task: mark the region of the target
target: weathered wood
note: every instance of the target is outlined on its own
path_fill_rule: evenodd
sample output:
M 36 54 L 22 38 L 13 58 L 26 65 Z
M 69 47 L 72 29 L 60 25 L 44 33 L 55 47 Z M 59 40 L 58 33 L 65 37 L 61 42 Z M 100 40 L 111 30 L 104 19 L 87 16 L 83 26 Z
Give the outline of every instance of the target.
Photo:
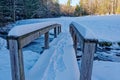
M 56 26 L 54 29 L 54 38 L 58 37 L 57 36 Z
M 44 34 L 50 30 L 55 28 L 57 28 L 58 25 L 51 25 L 51 26 L 26 34 L 20 37 L 19 37 L 19 48 L 21 48 L 25 46 L 34 40 L 41 36 L 40 35 Z M 57 32 L 56 32 L 56 35 L 57 35 Z M 57 30 L 56 30 L 57 31 Z
M 74 35 L 74 47 L 76 55 L 77 58 L 77 37 L 78 36 Z
M 95 53 L 98 40 L 94 39 L 88 39 L 81 35 L 81 31 L 80 33 L 78 29 L 77 31 L 77 27 L 76 29 L 75 26 L 72 24 L 70 24 L 70 32 L 73 39 L 75 52 L 78 53 L 76 52 L 77 50 L 77 44 L 78 42 L 80 46 L 83 53 L 82 55 L 82 59 L 80 73 L 80 80 L 91 80 L 92 70 L 93 63 L 94 53 Z
M 39 32 L 35 32 L 37 33 L 34 33 L 25 37 L 20 38 L 19 41 L 19 48 L 22 48 L 30 43 L 34 40 L 38 38 L 39 37 L 41 37 L 39 36 L 43 34 Z
M 58 26 L 58 35 L 61 31 L 61 26 Z
M 92 71 L 93 63 L 94 54 L 96 45 L 96 43 L 86 42 L 84 44 L 84 51 L 82 57 L 81 67 L 80 71 L 81 75 L 80 76 L 80 80 L 91 80 Z
M 60 33 L 62 31 L 61 26 L 60 24 Z
M 12 76 L 12 80 L 25 80 L 24 73 L 23 59 L 22 53 L 21 49 L 18 49 L 18 44 L 17 40 L 9 40 L 9 44 L 10 54 L 11 65 L 11 69 L 12 73 L 11 72 Z
M 45 45 L 45 49 L 48 49 L 49 47 L 49 32 L 46 32 L 45 35 L 45 43 L 44 41 Z
M 60 28 L 60 33 L 62 30 L 61 29 L 61 25 L 59 26 Z
M 38 30 L 25 34 L 21 36 L 8 36 L 8 39 L 7 39 L 9 47 L 10 55 L 11 62 L 12 80 L 25 80 L 24 69 L 23 59 L 22 48 L 27 45 L 34 40 L 40 37 L 40 35 L 45 34 L 45 49 L 48 49 L 49 47 L 49 30 L 54 29 L 56 28 L 57 29 L 60 24 L 52 24 L 54 25 L 47 26 Z M 58 34 L 57 31 L 56 29 L 56 34 L 56 35 Z
M 58 31 L 58 35 L 60 32 L 59 26 L 57 27 L 58 29 L 57 28 Z
M 59 35 L 59 27 L 57 27 L 57 35 Z

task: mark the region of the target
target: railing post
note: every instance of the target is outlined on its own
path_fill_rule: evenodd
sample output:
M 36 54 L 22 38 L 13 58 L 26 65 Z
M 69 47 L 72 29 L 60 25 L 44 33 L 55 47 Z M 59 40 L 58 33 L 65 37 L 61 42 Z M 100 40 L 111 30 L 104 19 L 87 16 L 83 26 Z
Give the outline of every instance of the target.
M 74 47 L 76 55 L 77 58 L 77 37 L 78 36 L 74 35 Z
M 48 49 L 49 47 L 49 31 L 45 33 L 45 43 L 44 41 L 45 45 L 45 49 Z
M 61 31 L 61 26 L 58 26 L 58 35 Z
M 61 28 L 61 24 L 60 27 L 60 33 L 62 31 Z
M 57 35 L 59 35 L 59 25 L 57 28 Z
M 22 49 L 19 49 L 18 45 L 19 47 L 18 42 L 18 40 L 10 39 L 8 39 L 8 41 L 10 53 L 11 67 L 11 69 L 12 73 L 11 71 L 12 75 L 12 80 L 25 80 L 24 72 L 24 68 L 23 59 Z
M 80 80 L 91 80 L 92 70 L 93 64 L 93 60 L 96 47 L 97 43 L 96 42 L 86 41 L 84 42 L 84 46 L 83 50 L 84 48 L 83 52 L 81 64 L 80 75 Z
M 58 37 L 57 36 L 56 26 L 54 29 L 54 38 Z

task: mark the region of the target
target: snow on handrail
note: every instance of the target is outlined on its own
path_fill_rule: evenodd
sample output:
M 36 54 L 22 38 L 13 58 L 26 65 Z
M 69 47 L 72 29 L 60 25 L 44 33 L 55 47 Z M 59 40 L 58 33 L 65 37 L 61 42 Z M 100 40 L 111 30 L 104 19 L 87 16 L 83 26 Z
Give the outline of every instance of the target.
M 23 25 L 17 26 L 10 30 L 9 34 L 7 35 L 10 36 L 17 36 L 18 37 L 26 34 L 37 30 L 40 29 L 41 29 L 54 24 L 58 24 L 58 22 L 42 22 L 40 23 L 36 23 Z
M 86 39 L 92 39 L 90 40 L 94 39 L 93 40 L 97 39 L 95 35 L 89 28 L 84 25 L 78 24 L 80 23 L 73 22 L 71 23 L 81 35 L 83 37 Z

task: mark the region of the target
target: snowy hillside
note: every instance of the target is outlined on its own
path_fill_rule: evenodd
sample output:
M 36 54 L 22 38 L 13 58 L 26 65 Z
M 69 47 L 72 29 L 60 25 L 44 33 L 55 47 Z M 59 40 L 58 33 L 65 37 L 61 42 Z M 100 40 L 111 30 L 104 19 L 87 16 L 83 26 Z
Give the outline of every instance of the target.
M 42 46 L 43 48 L 43 37 L 45 36 L 42 36 L 38 39 L 33 42 L 28 46 L 27 46 L 23 49 L 24 61 L 25 74 L 26 80 L 79 80 L 80 73 L 79 72 L 80 65 L 81 61 L 76 62 L 75 52 L 73 47 L 73 43 L 69 32 L 69 24 L 74 21 L 74 22 L 78 22 L 79 24 L 84 26 L 88 28 L 97 38 L 99 41 L 100 42 L 107 42 L 112 44 L 108 46 L 100 46 L 100 43 L 98 46 L 98 50 L 95 55 L 95 59 L 94 63 L 93 68 L 92 80 L 120 80 L 119 73 L 120 75 L 120 67 L 119 69 L 120 63 L 120 55 L 119 57 L 120 51 L 120 47 L 119 43 L 120 41 L 120 37 L 117 35 L 120 34 L 120 25 L 119 20 L 120 22 L 120 17 L 118 14 L 117 16 L 113 15 L 114 16 L 96 16 L 76 17 L 66 17 L 42 19 L 38 19 L 24 20 L 16 22 L 15 26 L 27 24 L 42 22 L 51 21 L 55 21 L 61 23 L 62 27 L 62 32 L 58 37 L 53 40 L 53 36 L 51 34 L 50 37 L 51 41 L 50 46 L 50 48 L 46 50 L 43 52 Z M 6 47 L 6 42 L 4 39 L 0 38 L 0 80 L 11 80 L 11 70 L 10 65 L 9 52 L 7 48 Z M 44 53 L 40 54 L 40 52 L 42 52 Z M 52 34 L 52 30 L 50 33 Z

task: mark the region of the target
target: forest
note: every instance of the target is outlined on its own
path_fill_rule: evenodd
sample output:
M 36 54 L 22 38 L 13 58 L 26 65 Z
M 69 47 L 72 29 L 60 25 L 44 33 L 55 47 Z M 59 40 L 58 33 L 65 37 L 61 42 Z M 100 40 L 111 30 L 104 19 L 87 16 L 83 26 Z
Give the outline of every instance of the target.
M 120 12 L 120 0 L 80 0 L 78 5 L 74 6 L 71 5 L 72 0 L 68 0 L 66 4 L 61 4 L 60 5 L 59 0 L 0 0 L 0 26 L 3 26 L 12 22 L 14 22 L 18 20 L 26 19 L 39 18 L 48 18 L 64 16 L 78 16 L 91 15 L 95 15 L 112 14 L 119 14 Z

